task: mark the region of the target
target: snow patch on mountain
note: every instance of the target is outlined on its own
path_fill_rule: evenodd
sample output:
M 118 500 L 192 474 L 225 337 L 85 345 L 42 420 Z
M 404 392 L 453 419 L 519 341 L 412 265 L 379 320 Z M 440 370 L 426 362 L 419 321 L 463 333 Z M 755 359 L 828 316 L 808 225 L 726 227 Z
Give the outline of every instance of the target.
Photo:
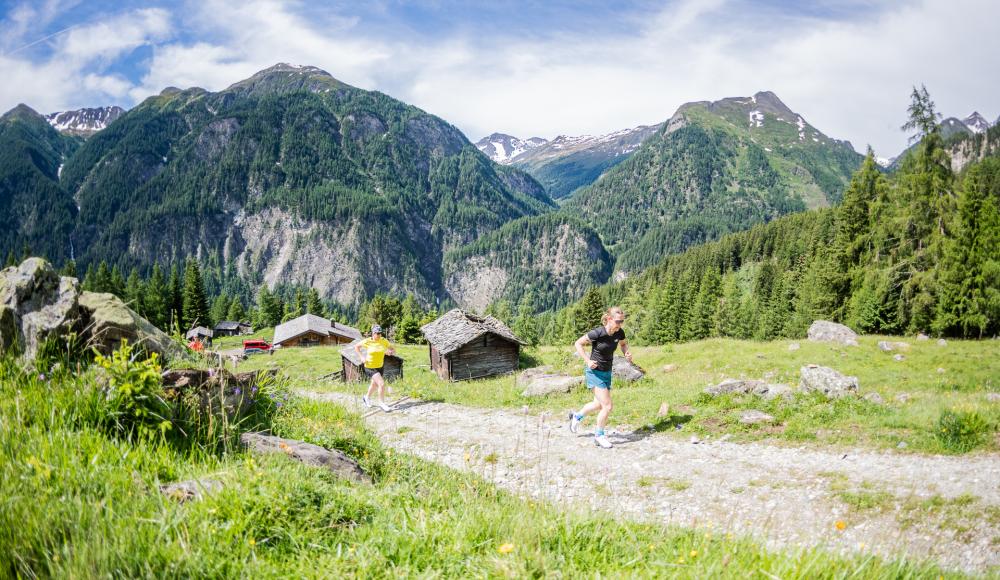
M 108 107 L 89 108 L 51 113 L 44 116 L 51 126 L 60 132 L 87 136 L 91 135 L 105 128 L 111 123 L 120 117 L 125 111 L 121 107 L 115 106 Z
M 988 130 L 992 126 L 979 112 L 974 112 L 964 119 L 962 119 L 962 123 L 966 125 L 973 133 L 982 133 Z
M 500 133 L 494 133 L 476 142 L 476 147 L 494 161 L 501 164 L 510 164 L 515 157 L 527 151 L 548 143 L 545 139 L 534 137 L 526 140 Z

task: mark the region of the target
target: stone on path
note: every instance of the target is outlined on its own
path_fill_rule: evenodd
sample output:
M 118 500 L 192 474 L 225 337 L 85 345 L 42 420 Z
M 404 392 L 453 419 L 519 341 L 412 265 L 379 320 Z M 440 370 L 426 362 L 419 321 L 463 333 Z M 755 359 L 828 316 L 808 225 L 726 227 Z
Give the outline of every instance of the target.
M 740 424 L 750 425 L 762 423 L 772 423 L 776 420 L 773 416 L 758 410 L 747 410 L 742 413 L 739 420 Z
M 812 323 L 807 333 L 808 339 L 815 342 L 831 342 L 844 345 L 853 346 L 857 346 L 857 334 L 847 326 L 829 321 L 817 320 Z
M 829 398 L 837 398 L 847 395 L 857 394 L 859 385 L 857 377 L 843 375 L 833 369 L 816 365 L 807 365 L 800 368 L 801 379 L 799 387 L 801 391 L 806 392 L 816 391 L 824 394 Z
M 358 463 L 340 451 L 328 449 L 315 445 L 296 440 L 287 439 L 256 433 L 243 433 L 240 438 L 242 443 L 254 452 L 263 453 L 283 453 L 296 460 L 308 465 L 328 468 L 333 474 L 343 478 L 362 483 L 372 483 L 370 476 L 364 472 Z
M 569 393 L 573 387 L 583 383 L 583 375 L 565 375 L 553 373 L 550 366 L 528 368 L 517 377 L 517 384 L 525 387 L 521 394 L 526 397 L 544 396 L 553 393 Z

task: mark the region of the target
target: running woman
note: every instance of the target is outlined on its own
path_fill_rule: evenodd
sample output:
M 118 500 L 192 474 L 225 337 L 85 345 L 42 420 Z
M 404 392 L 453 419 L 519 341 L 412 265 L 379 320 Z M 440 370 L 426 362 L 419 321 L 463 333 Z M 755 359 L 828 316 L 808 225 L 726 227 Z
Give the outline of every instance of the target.
M 382 328 L 377 323 L 371 326 L 371 336 L 354 345 L 354 350 L 361 357 L 361 348 L 365 349 L 364 371 L 371 380 L 367 393 L 361 398 L 365 407 L 372 407 L 370 400 L 373 393 L 377 388 L 378 396 L 378 406 L 385 412 L 390 412 L 391 408 L 384 401 L 385 381 L 383 376 L 384 360 L 385 354 L 394 355 L 395 353 L 388 340 L 382 336 Z
M 626 317 L 621 307 L 613 306 L 602 315 L 602 325 L 595 328 L 579 338 L 575 343 L 575 351 L 585 362 L 585 378 L 587 388 L 592 390 L 594 399 L 575 413 L 570 413 L 570 432 L 578 433 L 579 426 L 585 416 L 595 411 L 599 411 L 597 418 L 597 426 L 595 430 L 595 446 L 607 449 L 613 446 L 604 433 L 613 406 L 611 396 L 613 356 L 619 345 L 626 359 L 631 363 L 632 358 L 622 326 Z M 587 344 L 592 344 L 591 356 L 586 355 L 584 348 Z

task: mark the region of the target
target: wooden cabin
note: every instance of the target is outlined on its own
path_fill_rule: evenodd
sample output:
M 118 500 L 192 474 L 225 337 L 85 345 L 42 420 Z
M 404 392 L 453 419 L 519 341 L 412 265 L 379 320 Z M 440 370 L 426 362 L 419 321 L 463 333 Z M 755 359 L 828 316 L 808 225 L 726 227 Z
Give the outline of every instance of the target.
M 212 330 L 205 327 L 200 326 L 190 329 L 186 334 L 186 339 L 190 341 L 196 339 L 200 340 L 204 344 L 211 344 L 214 334 Z
M 253 328 L 247 322 L 229 321 L 220 321 L 213 329 L 214 336 L 230 336 L 247 335 L 252 334 Z
M 276 326 L 274 333 L 273 345 L 283 347 L 298 347 L 347 344 L 362 337 L 359 330 L 311 314 L 307 314 Z
M 526 344 L 520 339 L 501 321 L 491 316 L 478 316 L 455 308 L 420 329 L 428 341 L 431 368 L 443 379 L 453 381 L 476 379 L 517 372 L 520 347 Z
M 340 349 L 342 360 L 342 375 L 344 382 L 365 382 L 369 380 L 363 369 L 365 356 L 359 356 L 354 349 L 354 345 L 361 341 L 358 339 Z M 403 359 L 395 355 L 384 355 L 383 376 L 387 382 L 403 378 Z

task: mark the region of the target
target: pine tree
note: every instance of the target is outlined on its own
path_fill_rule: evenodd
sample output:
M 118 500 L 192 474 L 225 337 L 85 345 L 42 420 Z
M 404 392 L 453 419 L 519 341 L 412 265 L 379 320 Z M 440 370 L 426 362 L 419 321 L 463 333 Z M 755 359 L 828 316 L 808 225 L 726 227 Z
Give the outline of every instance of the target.
M 706 338 L 711 334 L 713 327 L 721 289 L 720 285 L 721 281 L 719 274 L 713 267 L 706 269 L 699 285 L 699 289 L 689 313 L 681 335 L 681 340 L 698 340 Z
M 94 292 L 106 293 L 111 292 L 113 287 L 111 270 L 110 270 L 106 261 L 102 260 L 99 264 L 93 280 L 93 284 Z
M 309 313 L 323 318 L 327 317 L 326 309 L 321 300 L 318 291 L 314 288 L 310 288 L 307 299 L 306 311 Z
M 239 297 L 235 297 L 232 301 L 227 312 L 226 318 L 231 321 L 242 322 L 246 320 L 247 316 L 242 302 Z
M 97 284 L 96 277 L 96 273 L 93 264 L 89 264 L 86 271 L 84 278 L 81 285 L 82 290 L 93 292 L 97 292 L 96 285 Z
M 183 314 L 183 304 L 184 300 L 183 283 L 178 266 L 176 263 L 171 266 L 171 273 L 169 283 L 168 319 L 167 323 L 172 333 L 177 330 L 186 330 L 187 326 Z
M 530 290 L 522 296 L 518 306 L 517 315 L 513 321 L 512 329 L 516 335 L 531 346 L 536 346 L 539 342 L 539 333 L 537 321 L 534 311 L 534 295 Z
M 145 294 L 145 285 L 141 280 L 137 272 L 134 268 L 131 272 L 125 285 L 124 299 L 130 308 L 145 318 L 148 318 L 144 302 Z
M 591 286 L 587 290 L 579 303 L 573 317 L 574 333 L 577 338 L 596 327 L 601 325 L 601 319 L 606 309 L 604 302 L 599 289 L 595 286 Z
M 221 293 L 213 301 L 210 310 L 210 319 L 216 324 L 224 320 L 227 320 L 227 314 L 230 307 L 231 301 L 225 293 Z
M 116 265 L 112 270 L 111 274 L 109 292 L 110 292 L 121 298 L 125 298 L 127 296 L 126 287 L 127 285 L 124 277 L 119 267 Z
M 158 264 L 154 264 L 150 278 L 146 286 L 145 296 L 143 300 L 147 313 L 146 318 L 155 326 L 163 330 L 168 330 L 170 318 L 169 306 L 170 300 L 170 294 L 167 282 Z
M 76 263 L 74 259 L 69 259 L 64 263 L 63 267 L 60 272 L 61 276 L 73 277 L 73 278 L 77 277 L 77 272 Z
M 18 265 L 13 249 L 9 249 L 4 262 L 4 268 L 10 267 Z
M 203 285 L 200 269 L 196 261 L 190 260 L 186 264 L 184 279 L 182 320 L 184 328 L 191 328 L 197 326 L 211 326 L 212 324 Z

